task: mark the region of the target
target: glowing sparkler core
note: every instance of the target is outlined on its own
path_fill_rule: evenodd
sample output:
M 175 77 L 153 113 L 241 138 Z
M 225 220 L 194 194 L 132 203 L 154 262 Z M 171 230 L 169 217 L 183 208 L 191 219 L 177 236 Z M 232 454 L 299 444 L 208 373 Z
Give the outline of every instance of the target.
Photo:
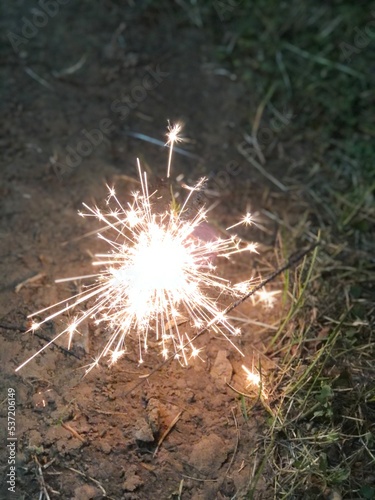
M 126 337 L 134 338 L 138 341 L 139 362 L 143 362 L 143 354 L 148 348 L 148 340 L 151 333 L 160 344 L 162 356 L 166 359 L 172 351 L 182 364 L 187 364 L 189 358 L 198 356 L 201 351 L 192 345 L 185 326 L 181 327 L 179 317 L 186 316 L 197 329 L 206 324 L 232 342 L 228 335 L 239 335 L 239 330 L 228 321 L 217 303 L 220 294 L 240 295 L 252 285 L 249 280 L 235 285 L 216 275 L 212 257 L 229 257 L 240 252 L 255 252 L 255 244 L 244 245 L 237 237 L 204 241 L 195 235 L 195 231 L 206 219 L 206 211 L 201 209 L 192 218 L 185 218 L 185 210 L 193 193 L 202 188 L 203 179 L 190 189 L 185 201 L 178 211 L 171 206 L 164 212 L 155 212 L 153 206 L 154 193 L 149 195 L 147 179 L 138 162 L 139 177 L 141 181 L 141 192 L 133 193 L 133 202 L 124 207 L 117 198 L 114 188 L 110 188 L 107 204 L 113 206 L 106 212 L 84 205 L 87 210 L 82 216 L 93 216 L 104 223 L 109 236 L 99 232 L 97 236 L 109 245 L 110 252 L 97 255 L 93 265 L 99 268 L 99 272 L 90 276 L 96 280 L 81 293 L 31 315 L 33 317 L 49 310 L 54 310 L 43 321 L 33 324 L 30 330 L 34 331 L 44 323 L 92 299 L 95 303 L 87 310 L 81 311 L 66 328 L 51 341 L 16 369 L 21 368 L 60 336 L 68 334 L 69 346 L 82 321 L 92 318 L 97 324 L 105 323 L 111 333 L 102 351 L 88 369 L 98 364 L 103 356 L 108 357 L 113 365 L 126 351 Z M 168 143 L 170 147 L 168 170 L 169 175 L 173 144 L 179 140 L 180 124 L 169 128 Z M 240 223 L 248 224 L 251 220 L 248 213 Z

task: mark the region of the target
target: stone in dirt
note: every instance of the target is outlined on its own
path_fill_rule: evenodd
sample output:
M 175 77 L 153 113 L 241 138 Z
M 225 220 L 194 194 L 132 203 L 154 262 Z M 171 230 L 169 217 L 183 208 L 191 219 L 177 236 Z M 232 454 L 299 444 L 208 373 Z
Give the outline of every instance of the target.
M 79 487 L 74 490 L 74 496 L 73 500 L 98 500 L 103 497 L 102 491 L 92 485 L 86 484 L 84 485 Z
M 226 382 L 230 383 L 232 376 L 233 372 L 233 368 L 230 362 L 227 357 L 227 351 L 221 349 L 218 353 L 213 366 L 210 373 L 218 390 L 226 389 Z
M 160 421 L 159 423 L 160 416 L 159 401 L 155 398 L 151 398 L 148 403 L 147 410 L 147 416 L 149 425 L 152 431 L 153 435 L 157 435 L 159 431 L 160 427 Z
M 221 466 L 227 458 L 228 453 L 228 449 L 224 441 L 216 434 L 211 434 L 202 438 L 199 442 L 194 445 L 190 456 L 189 463 L 191 465 L 201 473 L 207 475 L 213 475 L 218 472 Z
M 142 418 L 137 421 L 135 428 L 134 435 L 134 436 L 137 441 L 148 443 L 154 442 L 154 436 L 151 428 L 147 421 L 143 418 Z

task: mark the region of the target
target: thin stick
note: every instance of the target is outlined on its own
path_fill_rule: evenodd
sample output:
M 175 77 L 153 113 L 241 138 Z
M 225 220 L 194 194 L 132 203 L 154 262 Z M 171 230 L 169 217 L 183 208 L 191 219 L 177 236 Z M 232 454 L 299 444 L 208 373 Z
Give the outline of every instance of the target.
M 239 145 L 237 149 L 240 154 L 250 163 L 265 177 L 280 189 L 280 190 L 284 192 L 288 191 L 288 188 L 277 179 L 270 173 L 266 171 L 264 167 L 247 152 L 245 148 L 241 145 Z
M 230 461 L 229 465 L 225 474 L 225 478 L 227 476 L 231 468 L 234 461 L 235 456 L 236 456 L 239 444 L 240 439 L 240 435 L 238 423 L 234 412 L 232 407 L 231 410 L 235 425 L 236 429 L 236 433 L 237 437 L 234 451 Z
M 145 141 L 157 145 L 162 146 L 166 146 L 164 142 L 154 138 L 141 133 L 126 131 L 125 134 L 131 137 Z M 197 160 L 201 160 L 203 159 L 199 156 L 179 147 L 174 147 L 173 150 L 174 152 L 187 157 Z
M 71 66 L 66 68 L 59 71 L 52 71 L 53 76 L 57 78 L 61 76 L 74 74 L 76 72 L 84 65 L 87 59 L 87 55 L 85 53 L 79 60 L 79 61 Z
M 34 282 L 37 281 L 42 278 L 46 276 L 45 275 L 44 273 L 39 273 L 35 275 L 24 280 L 18 284 L 15 288 L 15 293 L 19 293 L 22 288 L 26 285 Z
M 70 425 L 63 422 L 62 421 L 61 426 L 68 431 L 75 437 L 81 441 L 81 442 L 85 444 L 86 443 L 83 437 L 73 428 Z
M 173 420 L 169 426 L 163 434 L 159 440 L 156 448 L 153 454 L 153 457 L 155 457 L 161 445 L 165 439 L 171 431 L 177 422 L 180 418 L 182 414 L 182 411 L 177 414 L 177 415 Z
M 230 383 L 226 382 L 226 385 L 232 390 L 239 395 L 244 397 L 252 399 L 253 397 L 252 395 L 245 393 L 244 393 L 233 387 Z
M 265 107 L 272 97 L 276 89 L 277 85 L 276 83 L 273 83 L 266 94 L 264 98 L 260 103 L 257 109 L 252 128 L 252 136 L 256 141 L 257 134 Z
M 90 480 L 96 484 L 100 489 L 105 496 L 107 496 L 106 490 L 104 488 L 99 481 L 98 481 L 87 474 L 80 471 L 74 468 L 70 467 L 65 467 L 68 469 L 76 473 L 85 478 Z
M 40 84 L 45 87 L 49 89 L 49 90 L 53 90 L 53 87 L 44 79 L 34 72 L 31 68 L 27 67 L 23 69 L 28 75 Z
M 91 408 L 90 410 L 100 414 L 109 415 L 113 415 L 128 416 L 129 414 L 125 412 L 113 411 L 115 412 L 109 411 L 100 410 L 96 408 Z
M 2 323 L 0 323 L 0 328 L 11 331 L 19 331 L 23 333 L 31 332 L 29 331 L 31 330 L 21 326 L 20 326 Z M 58 349 L 65 354 L 70 355 L 74 357 L 79 360 L 82 359 L 72 351 L 65 348 L 52 341 L 51 344 L 53 345 Z M 34 330 L 33 335 L 47 342 L 50 342 L 50 339 L 46 336 L 39 332 L 35 331 Z
M 225 309 L 220 317 L 227 314 L 236 308 L 277 277 L 285 271 L 300 261 L 320 244 L 318 240 L 305 250 L 289 257 L 285 264 L 276 270 L 247 293 L 237 300 L 233 302 Z M 175 356 L 185 349 L 189 345 L 195 341 L 198 338 L 208 331 L 209 327 L 215 324 L 219 319 L 218 317 L 217 319 L 211 322 L 200 330 L 197 334 L 172 355 L 167 358 L 153 369 L 151 371 L 147 376 L 145 376 L 130 389 L 126 392 L 123 397 L 127 396 L 139 387 L 144 384 L 144 382 L 175 358 Z
M 46 500 L 50 500 L 50 497 L 48 493 L 46 484 L 44 478 L 42 468 L 36 456 L 34 454 L 33 458 L 36 465 L 37 477 L 39 484 L 41 489 L 39 498 L 43 500 L 43 496 Z

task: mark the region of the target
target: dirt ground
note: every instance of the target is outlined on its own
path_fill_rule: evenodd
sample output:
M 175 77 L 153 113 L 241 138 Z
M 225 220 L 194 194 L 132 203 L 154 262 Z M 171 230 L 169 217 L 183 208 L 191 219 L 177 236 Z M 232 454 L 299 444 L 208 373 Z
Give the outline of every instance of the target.
M 29 326 L 28 314 L 68 297 L 83 285 L 79 282 L 56 284 L 54 279 L 91 274 L 91 257 L 98 247 L 96 237 L 81 237 L 96 228 L 95 222 L 76 215 L 83 203 L 103 203 L 108 185 L 115 185 L 121 199 L 127 201 L 134 186 L 129 178 L 136 178 L 137 156 L 155 179 L 165 176 L 167 149 L 130 135 L 137 132 L 164 141 L 167 120 L 184 122 L 184 133 L 190 140 L 180 146 L 197 157 L 174 155 L 173 177 L 184 174 L 184 181 L 192 183 L 204 175 L 210 176 L 206 203 L 216 205 L 210 214 L 213 226 L 225 227 L 237 221 L 246 210 L 267 209 L 273 195 L 272 208 L 279 206 L 279 219 L 287 209 L 288 197 L 272 193 L 268 183 L 248 165 L 237 151 L 253 100 L 230 71 L 220 65 L 209 33 L 179 20 L 175 10 L 137 7 L 130 2 L 71 2 L 59 5 L 55 16 L 48 15 L 46 24 L 35 29 L 35 1 L 17 1 L 2 7 L 1 77 L 5 85 L 2 91 L 0 271 L 1 441 L 2 478 L 7 473 L 6 424 L 6 400 L 8 387 L 16 390 L 17 480 L 15 494 L 10 494 L 3 478 L 0 498 L 35 499 L 48 492 L 50 498 L 73 499 L 216 499 L 243 498 L 258 461 L 248 452 L 257 448 L 267 414 L 257 401 L 256 392 L 250 419 L 242 412 L 238 394 L 226 385 L 225 380 L 241 392 L 249 392 L 241 367 L 244 360 L 228 342 L 209 333 L 200 339 L 204 349 L 201 358 L 184 369 L 175 362 L 166 365 L 131 393 L 123 396 L 161 361 L 157 349 L 151 350 L 142 367 L 138 366 L 135 347 L 113 367 L 95 368 L 83 379 L 84 367 L 98 352 L 105 331 L 88 324 L 70 352 L 53 345 L 15 374 L 15 368 L 61 330 L 68 319 L 67 314 L 44 326 L 39 336 L 24 332 Z M 273 331 L 254 323 L 275 324 L 278 316 L 278 306 L 271 312 L 247 303 L 233 315 L 244 320 L 241 338 L 237 340 L 249 367 L 259 362 L 264 343 Z M 242 259 L 222 270 L 235 281 L 270 272 L 275 268 L 274 252 L 276 225 L 268 221 L 264 230 L 243 229 L 242 236 L 260 241 L 261 257 L 252 261 Z M 281 182 L 290 158 L 283 151 L 273 168 Z M 101 128 L 96 145 L 87 148 L 87 133 Z M 265 482 L 259 482 L 257 498 L 271 498 Z M 239 165 L 235 175 L 228 170 L 232 164 Z M 158 440 L 170 431 L 157 449 Z M 33 30 L 23 17 L 32 20 Z

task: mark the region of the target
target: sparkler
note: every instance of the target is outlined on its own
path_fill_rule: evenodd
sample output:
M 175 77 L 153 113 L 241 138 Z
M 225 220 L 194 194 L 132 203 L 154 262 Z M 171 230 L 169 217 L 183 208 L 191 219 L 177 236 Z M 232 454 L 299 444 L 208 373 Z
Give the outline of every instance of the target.
M 164 212 L 154 208 L 158 192 L 150 193 L 147 176 L 142 170 L 138 159 L 138 172 L 142 191 L 132 193 L 133 201 L 122 206 L 113 187 L 109 189 L 106 211 L 84 204 L 85 211 L 79 214 L 84 217 L 94 217 L 106 226 L 98 232 L 98 237 L 106 243 L 109 249 L 107 253 L 97 254 L 93 265 L 99 272 L 79 278 L 95 280 L 84 291 L 58 303 L 30 315 L 31 319 L 50 311 L 41 322 L 33 322 L 30 331 L 35 331 L 43 324 L 69 311 L 77 309 L 89 301 L 94 303 L 85 310 L 80 310 L 67 327 L 17 368 L 19 370 L 60 337 L 67 334 L 69 348 L 83 321 L 92 320 L 96 325 L 105 324 L 108 337 L 101 352 L 88 367 L 87 371 L 96 366 L 103 357 L 109 358 L 109 364 L 113 364 L 127 352 L 127 337 L 137 340 L 140 364 L 148 348 L 150 335 L 159 343 L 162 356 L 166 359 L 172 354 L 185 366 L 191 358 L 198 356 L 200 351 L 191 341 L 185 325 L 188 319 L 195 329 L 208 328 L 222 335 L 238 349 L 232 342 L 231 337 L 239 334 L 240 330 L 232 325 L 217 302 L 222 295 L 239 296 L 251 288 L 251 280 L 234 284 L 216 274 L 215 260 L 243 252 L 256 252 L 256 244 L 245 243 L 236 236 L 225 238 L 212 237 L 207 241 L 197 235 L 207 222 L 207 211 L 202 207 L 192 216 L 189 207 L 193 194 L 202 189 L 205 179 L 201 179 L 188 193 L 181 207 L 172 202 Z M 170 148 L 167 172 L 169 178 L 174 144 L 180 141 L 181 125 L 169 126 L 167 144 Z M 251 223 L 251 215 L 247 214 L 242 220 L 230 227 Z M 59 282 L 78 279 L 74 277 Z

